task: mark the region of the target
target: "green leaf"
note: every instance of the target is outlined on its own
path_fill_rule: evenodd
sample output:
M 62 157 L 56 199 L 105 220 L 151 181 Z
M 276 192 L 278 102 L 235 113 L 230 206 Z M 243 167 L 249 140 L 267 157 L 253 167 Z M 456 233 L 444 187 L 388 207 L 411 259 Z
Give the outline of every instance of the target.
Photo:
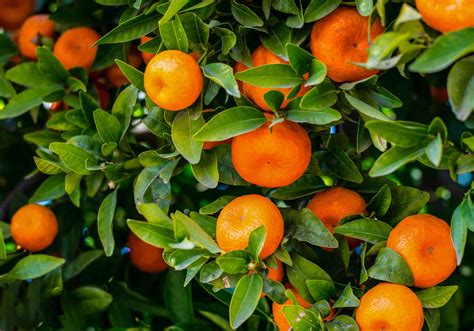
M 203 247 L 210 251 L 211 253 L 216 254 L 220 253 L 222 251 L 219 247 L 211 237 L 193 220 L 189 217 L 179 211 L 174 214 L 174 222 L 179 222 L 186 230 L 190 238 L 190 240 Z
M 109 32 L 96 42 L 95 45 L 114 43 L 121 43 L 129 41 L 140 38 L 142 36 L 146 35 L 158 28 L 158 22 L 159 14 L 155 10 L 150 13 L 145 13 L 127 20 L 116 27 Z
M 384 222 L 376 220 L 368 219 L 358 219 L 338 226 L 334 228 L 334 233 L 338 233 L 349 237 L 354 238 L 360 239 L 368 242 L 374 244 L 381 242 L 386 241 L 392 229 L 390 225 Z
M 355 308 L 359 306 L 360 302 L 358 298 L 353 294 L 353 292 L 350 282 L 344 289 L 340 296 L 336 301 L 333 306 L 333 308 Z
M 255 229 L 251 232 L 248 241 L 248 247 L 247 249 L 251 255 L 255 258 L 258 258 L 265 242 L 266 236 L 265 226 L 262 225 Z
M 306 81 L 304 85 L 304 87 L 317 85 L 322 83 L 326 77 L 327 73 L 327 68 L 325 64 L 318 60 L 314 58 L 311 61 L 310 68 L 309 77 L 307 81 Z
M 323 190 L 326 186 L 323 180 L 318 176 L 310 174 L 303 174 L 298 180 L 291 184 L 287 186 L 279 188 L 275 190 L 270 193 L 270 197 L 280 200 L 292 200 L 301 198 L 308 195 L 312 195 L 317 192 Z
M 132 86 L 128 86 L 118 95 L 113 105 L 112 110 L 112 115 L 118 119 L 121 125 L 122 131 L 121 137 L 123 137 L 127 131 L 130 125 L 132 115 L 137 101 L 138 91 L 136 87 Z
M 459 286 L 437 286 L 420 291 L 416 293 L 422 304 L 423 308 L 427 308 L 430 309 L 443 307 L 451 298 L 457 290 Z
M 68 280 L 74 277 L 80 273 L 92 263 L 104 255 L 102 250 L 93 250 L 84 252 L 79 255 L 73 260 L 67 263 L 64 268 L 63 273 L 64 280 Z
M 154 224 L 171 229 L 172 229 L 172 221 L 165 212 L 161 209 L 159 205 L 154 203 L 143 203 L 136 206 L 139 213 L 150 223 Z
M 104 143 L 110 143 L 114 142 L 118 144 L 121 138 L 122 132 L 121 125 L 117 118 L 113 115 L 101 109 L 96 109 L 93 114 L 95 125 L 100 136 Z
M 199 213 L 207 215 L 215 214 L 223 208 L 234 199 L 235 199 L 235 196 L 222 196 L 217 199 L 209 204 L 204 206 L 200 208 Z
M 127 220 L 127 224 L 131 231 L 138 237 L 143 241 L 151 245 L 162 248 L 169 248 L 169 244 L 175 243 L 173 231 L 169 229 L 155 224 L 132 220 Z
M 193 300 L 190 286 L 184 287 L 183 285 L 185 277 L 185 272 L 178 272 L 171 270 L 167 272 L 164 288 L 165 305 L 171 316 L 171 320 L 175 323 L 190 323 L 194 319 L 193 312 Z
M 255 27 L 260 27 L 264 24 L 260 17 L 256 14 L 248 7 L 242 4 L 237 3 L 235 0 L 231 0 L 231 10 L 232 14 L 239 24 L 246 26 Z
M 226 110 L 217 114 L 210 120 L 194 135 L 194 139 L 201 141 L 222 141 L 247 132 L 255 130 L 267 122 L 266 117 L 256 108 L 244 106 L 238 106 Z
M 235 77 L 239 80 L 258 87 L 275 88 L 292 88 L 302 83 L 303 81 L 302 77 L 296 73 L 290 65 L 284 64 L 269 64 L 251 68 L 237 73 Z
M 163 16 L 160 20 L 159 22 L 163 24 L 167 22 L 171 19 L 184 7 L 185 7 L 189 0 L 175 0 L 170 2 L 168 8 Z
M 461 30 L 455 31 L 445 34 L 440 35 L 435 41 L 430 48 L 422 54 L 410 65 L 409 69 L 412 71 L 422 73 L 432 73 L 440 71 L 448 67 L 457 60 L 474 51 L 474 28 L 466 28 Z
M 402 166 L 410 162 L 415 160 L 424 154 L 425 150 L 423 147 L 417 146 L 412 147 L 408 148 L 402 148 L 397 146 L 393 146 L 386 152 L 381 155 L 375 162 L 373 166 L 369 172 L 369 175 L 373 177 L 378 177 L 387 175 L 392 173 L 398 169 Z
M 85 286 L 78 288 L 70 293 L 70 298 L 74 304 L 76 311 L 82 314 L 87 315 L 97 313 L 104 310 L 112 303 L 113 299 L 112 295 L 105 291 L 97 287 L 93 286 Z
M 160 22 L 159 27 L 160 31 L 160 35 L 167 49 L 172 50 L 180 50 L 187 53 L 189 48 L 189 44 L 187 36 L 183 26 L 178 16 L 174 20 L 163 23 Z
M 461 60 L 454 64 L 454 65 L 449 72 L 448 76 L 447 85 L 449 100 L 452 110 L 459 121 L 466 121 L 474 109 L 474 55 Z M 474 42 L 474 36 L 473 38 L 473 44 Z
M 420 190 L 416 188 L 411 187 L 399 186 L 390 186 L 391 196 L 391 204 L 389 209 L 386 214 L 384 219 L 388 220 L 392 225 L 396 224 L 406 217 L 410 215 L 418 214 L 422 208 L 426 205 L 430 197 L 429 193 Z
M 203 146 L 203 142 L 193 138 L 196 133 L 204 126 L 204 120 L 201 115 L 197 119 L 193 119 L 189 111 L 181 111 L 176 116 L 173 121 L 171 132 L 171 136 L 175 147 L 180 152 L 182 156 L 192 164 L 197 164 L 200 160 Z
M 38 254 L 34 254 L 23 258 L 8 272 L 8 276 L 12 277 L 19 280 L 23 280 L 34 279 L 42 276 L 61 266 L 65 263 L 64 259 L 48 255 Z
M 229 257 L 225 255 L 224 255 L 217 257 L 216 262 L 221 269 L 226 273 L 233 275 L 237 274 L 241 274 L 248 273 L 249 269 L 248 268 L 248 263 L 244 258 L 236 257 Z
M 427 326 L 429 330 L 430 331 L 438 331 L 440 326 L 441 321 L 440 318 L 440 309 L 423 309 L 424 317 Z
M 96 162 L 96 158 L 92 154 L 81 148 L 71 144 L 66 143 L 54 142 L 49 147 L 51 151 L 57 154 L 67 167 L 72 171 L 78 174 L 85 175 L 91 174 L 91 171 L 86 168 L 86 164 L 92 164 Z
M 327 330 L 330 331 L 359 331 L 359 328 L 356 321 L 351 317 L 346 315 L 337 315 L 333 320 L 326 324 Z
M 240 98 L 240 94 L 237 83 L 234 77 L 233 73 L 233 69 L 229 65 L 221 63 L 213 63 L 202 66 L 204 76 L 210 79 L 218 85 L 222 87 L 226 90 L 229 95 Z
M 229 315 L 231 327 L 235 329 L 242 325 L 253 313 L 255 310 L 259 301 L 263 286 L 263 282 L 262 277 L 258 274 L 244 275 L 238 282 L 231 300 L 230 305 Z
M 98 211 L 98 215 L 97 224 L 99 237 L 101 242 L 104 249 L 105 255 L 108 257 L 112 256 L 114 250 L 115 244 L 113 233 L 113 223 L 117 201 L 117 190 L 112 191 L 102 202 L 100 206 Z
M 322 18 L 329 14 L 333 11 L 341 4 L 342 0 L 311 0 L 310 4 L 309 4 L 304 13 L 304 22 L 306 23 L 313 22 Z
M 395 121 L 387 122 L 389 121 L 370 121 L 365 123 L 365 126 L 368 130 L 376 134 L 394 145 L 405 148 L 413 147 L 421 144 L 426 138 L 428 134 L 428 128 L 425 126 L 415 122 Z
M 14 88 L 10 82 L 6 79 L 3 69 L 0 69 L 0 97 L 7 98 L 12 98 L 15 94 L 16 96 L 16 92 Z
M 439 166 L 441 162 L 442 158 L 443 150 L 443 144 L 442 139 L 440 134 L 438 134 L 436 138 L 431 141 L 426 147 L 426 151 L 425 152 L 428 158 L 435 166 Z
M 372 13 L 373 7 L 373 0 L 356 0 L 356 7 L 360 15 L 365 17 L 370 15 Z
M 60 62 L 53 54 L 49 48 L 44 46 L 36 48 L 36 54 L 38 58 L 38 68 L 42 73 L 46 77 L 53 82 L 58 83 L 63 85 L 68 82 L 70 75 Z
M 320 84 L 314 87 L 301 98 L 300 107 L 304 109 L 317 110 L 323 110 L 328 108 L 334 105 L 337 101 L 337 91 L 332 83 L 325 81 Z
M 0 120 L 4 119 L 17 117 L 40 105 L 45 97 L 55 92 L 61 91 L 62 89 L 59 85 L 53 84 L 42 84 L 38 86 L 23 91 L 18 94 L 11 99 L 4 109 L 0 110 Z
M 316 302 L 322 300 L 328 300 L 334 296 L 336 292 L 334 284 L 332 282 L 325 280 L 307 280 L 306 283 L 307 287 L 313 298 Z
M 133 85 L 137 88 L 142 91 L 145 91 L 144 84 L 144 74 L 140 71 L 127 63 L 117 59 L 115 62 L 119 67 L 122 72 L 130 82 Z
M 329 108 L 320 110 L 305 109 L 293 110 L 289 110 L 285 112 L 287 119 L 298 123 L 307 123 L 317 125 L 326 125 L 336 121 L 340 120 L 342 116 L 338 111 L 332 108 Z
M 359 184 L 363 182 L 363 178 L 359 170 L 355 164 L 346 152 L 340 146 L 336 144 L 332 144 L 328 149 L 330 153 L 326 159 L 326 162 L 331 173 L 338 177 L 352 182 L 359 183 Z
M 216 154 L 214 151 L 203 151 L 203 153 L 199 162 L 199 163 L 191 165 L 193 173 L 196 179 L 202 184 L 208 188 L 212 189 L 217 187 L 219 179 L 218 164 Z
M 246 186 L 251 185 L 247 182 L 238 174 L 233 165 L 231 151 L 231 146 L 228 144 L 224 144 L 217 146 L 213 149 L 217 154 L 219 174 L 219 181 L 222 183 L 235 186 L 241 185 Z
M 399 284 L 410 286 L 413 284 L 413 277 L 410 269 L 402 257 L 395 251 L 386 247 L 384 247 L 379 250 L 375 263 L 368 271 L 370 277 L 382 281 L 386 281 Z
M 378 216 L 383 216 L 386 214 L 390 207 L 392 200 L 391 192 L 389 187 L 386 183 L 372 198 L 367 205 L 366 209 L 374 212 Z
M 37 188 L 35 192 L 31 197 L 29 201 L 31 203 L 57 199 L 65 195 L 65 174 L 58 174 L 49 177 Z
M 42 159 L 37 157 L 33 157 L 35 163 L 37 168 L 42 172 L 49 175 L 54 175 L 60 173 L 64 171 L 62 165 L 58 162 Z
M 367 116 L 373 119 L 377 119 L 381 121 L 387 121 L 391 120 L 378 109 L 361 100 L 347 93 L 343 94 L 347 100 L 351 105 L 353 107 L 362 114 Z
M 288 55 L 290 65 L 293 69 L 298 75 L 302 75 L 309 72 L 313 60 L 317 61 L 312 54 L 294 44 L 288 43 L 286 46 L 286 51 Z
M 460 204 L 455 210 L 452 216 L 451 221 L 451 236 L 454 246 L 456 253 L 457 261 L 457 265 L 461 264 L 464 253 L 465 248 L 467 239 L 467 233 L 468 229 L 464 219 L 462 216 L 462 204 Z
M 13 67 L 6 72 L 5 77 L 12 82 L 22 86 L 29 87 L 33 87 L 41 85 L 39 84 L 44 84 L 48 82 L 48 80 L 39 69 L 37 62 L 26 62 Z
M 189 41 L 191 48 L 200 47 L 198 46 L 207 44 L 209 37 L 210 30 L 208 26 L 202 20 L 199 16 L 194 13 L 187 13 L 179 15 L 179 18 L 183 26 Z
M 314 263 L 299 255 L 296 254 L 292 256 L 293 262 L 293 266 L 287 268 L 287 275 L 291 283 L 304 300 L 309 302 L 313 302 L 312 297 L 307 287 L 306 282 L 309 280 L 325 280 L 330 282 L 332 281 L 329 275 L 320 267 Z
M 165 171 L 173 170 L 177 162 L 170 160 L 161 165 L 154 167 L 145 167 L 135 180 L 134 189 L 134 198 L 136 204 L 153 202 L 158 204 L 167 213 L 170 203 L 170 187 L 169 182 L 165 183 L 161 177 L 164 177 Z

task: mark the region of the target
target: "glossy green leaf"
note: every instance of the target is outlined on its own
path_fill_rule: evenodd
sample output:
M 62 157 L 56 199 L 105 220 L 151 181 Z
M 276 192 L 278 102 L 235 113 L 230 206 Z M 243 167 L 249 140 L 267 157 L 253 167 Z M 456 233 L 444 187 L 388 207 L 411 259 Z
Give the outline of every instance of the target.
M 58 83 L 63 85 L 67 82 L 70 75 L 60 62 L 47 47 L 43 46 L 44 47 L 36 47 L 36 54 L 38 58 L 38 68 L 46 78 L 53 82 Z
M 349 237 L 354 238 L 360 239 L 374 244 L 385 241 L 387 240 L 388 236 L 392 229 L 390 225 L 384 222 L 376 220 L 368 219 L 360 219 L 351 221 L 338 226 L 334 228 L 334 233 L 338 233 Z
M 174 236 L 172 230 L 159 226 L 155 224 L 132 220 L 127 220 L 127 224 L 130 229 L 137 237 L 151 245 L 162 248 L 168 248 L 170 243 L 175 243 Z
M 333 85 L 329 82 L 326 81 L 314 87 L 302 97 L 300 104 L 301 108 L 305 109 L 316 110 L 321 110 L 326 109 L 334 105 L 337 101 L 337 91 Z
M 359 328 L 356 321 L 351 317 L 346 315 L 338 315 L 331 321 L 327 324 L 326 325 L 328 331 L 359 331 Z
M 415 60 L 415 62 L 410 65 L 409 69 L 412 71 L 422 73 L 432 73 L 440 71 L 448 67 L 458 59 L 473 51 L 474 51 L 474 28 L 471 27 L 441 35 L 437 38 L 430 48 Z
M 454 65 L 449 72 L 448 76 L 447 85 L 449 100 L 452 110 L 456 116 L 461 121 L 466 121 L 474 109 L 474 55 L 461 60 L 454 64 Z M 474 35 L 474 28 L 473 30 L 473 37 Z M 473 44 L 474 42 L 474 36 L 473 38 Z
M 237 83 L 234 77 L 233 73 L 233 69 L 229 65 L 221 63 L 213 63 L 202 66 L 204 76 L 210 79 L 218 85 L 222 87 L 226 90 L 229 95 L 240 98 L 240 94 Z
M 370 277 L 381 281 L 385 281 L 409 286 L 413 285 L 413 277 L 410 269 L 402 257 L 395 251 L 389 248 L 383 247 L 385 248 L 381 248 L 377 256 L 375 263 L 368 271 Z
M 160 22 L 159 26 L 160 32 L 160 36 L 168 49 L 175 50 L 180 50 L 187 53 L 189 48 L 189 44 L 187 36 L 183 26 L 178 16 L 174 20 L 163 23 Z
M 462 215 L 462 204 L 460 204 L 455 210 L 452 216 L 451 221 L 451 236 L 454 246 L 456 253 L 457 261 L 457 265 L 461 264 L 464 254 L 467 238 L 467 233 L 468 229 L 465 221 Z
M 268 121 L 263 114 L 258 110 L 256 108 L 244 106 L 239 106 L 231 108 L 219 113 L 212 118 L 197 132 L 195 134 L 193 138 L 199 141 L 222 141 L 247 132 L 255 130 Z
M 223 208 L 230 202 L 234 199 L 235 199 L 235 196 L 231 196 L 228 195 L 220 197 L 219 198 L 212 202 L 200 208 L 199 212 L 202 214 L 209 215 L 214 214 L 221 210 Z
M 235 0 L 231 0 L 231 12 L 234 17 L 241 25 L 253 27 L 259 27 L 263 26 L 263 22 L 260 17 L 256 14 L 248 7 L 242 4 L 237 3 Z
M 252 256 L 256 258 L 259 256 L 265 242 L 266 237 L 266 233 L 265 226 L 263 225 L 255 229 L 251 232 L 248 241 L 248 247 L 247 249 L 251 255 Z
M 12 277 L 16 279 L 23 280 L 32 279 L 40 277 L 48 273 L 61 266 L 65 263 L 64 259 L 48 255 L 38 254 L 30 255 L 22 259 L 8 272 L 8 276 Z
M 369 172 L 370 176 L 374 177 L 378 177 L 387 175 L 392 173 L 398 169 L 402 166 L 410 162 L 415 160 L 424 154 L 425 150 L 423 147 L 417 146 L 412 147 L 408 148 L 403 148 L 396 146 L 392 146 L 388 151 L 384 153 L 378 158 Z
M 71 292 L 71 299 L 74 303 L 75 307 L 77 311 L 84 315 L 93 314 L 104 310 L 112 303 L 113 299 L 111 294 L 97 287 L 93 286 L 84 286 L 79 288 L 78 288 Z
M 238 282 L 230 303 L 229 315 L 231 327 L 235 329 L 242 325 L 253 313 L 256 308 L 262 291 L 263 283 L 261 276 L 258 274 L 244 275 Z
M 360 302 L 360 301 L 353 293 L 352 287 L 349 283 L 344 289 L 339 297 L 336 301 L 333 306 L 333 308 L 354 308 L 359 306 Z
M 212 253 L 216 254 L 221 252 L 221 250 L 213 239 L 193 220 L 189 217 L 179 211 L 174 214 L 174 222 L 179 222 L 186 230 L 190 238 L 190 240 L 200 245 L 208 250 Z
M 391 143 L 391 144 L 405 148 L 416 146 L 421 144 L 427 136 L 428 132 L 428 128 L 415 122 L 393 121 L 370 121 L 365 123 L 365 126 L 368 130 L 376 134 Z
M 117 202 L 117 190 L 115 190 L 107 196 L 102 202 L 99 208 L 98 213 L 97 224 L 99 237 L 101 242 L 104 249 L 105 255 L 108 257 L 112 256 L 115 246 L 115 242 L 113 232 L 113 223 Z
M 65 195 L 65 174 L 58 174 L 49 177 L 39 186 L 31 197 L 29 201 L 31 203 L 52 200 L 59 198 Z
M 317 110 L 307 109 L 289 110 L 285 113 L 288 120 L 299 123 L 305 123 L 317 125 L 326 125 L 336 121 L 340 120 L 342 116 L 338 111 L 332 108 L 326 108 L 328 109 Z
M 72 144 L 55 142 L 51 144 L 49 148 L 52 152 L 56 153 L 68 168 L 72 171 L 78 174 L 85 175 L 91 174 L 91 171 L 86 168 L 86 164 L 92 164 L 96 162 L 96 158 L 92 154 L 85 150 Z
M 145 91 L 144 84 L 144 74 L 140 71 L 127 63 L 120 60 L 115 60 L 116 63 L 119 67 L 122 72 L 130 82 L 133 85 L 137 88 L 142 91 Z
M 333 11 L 341 4 L 342 0 L 311 0 L 310 4 L 309 4 L 304 13 L 304 22 L 306 23 L 313 22 L 320 19 L 329 14 Z
M 189 111 L 182 111 L 177 114 L 173 121 L 171 133 L 173 143 L 182 156 L 192 164 L 197 164 L 200 160 L 203 146 L 203 142 L 193 138 L 196 133 L 204 126 L 204 120 L 201 116 L 196 119 L 193 119 Z
M 441 162 L 442 158 L 443 150 L 443 144 L 442 139 L 440 134 L 438 134 L 436 138 L 431 141 L 426 147 L 426 152 L 425 152 L 428 158 L 435 166 L 439 166 Z
M 369 117 L 369 118 L 376 119 L 382 121 L 387 121 L 391 120 L 378 109 L 361 100 L 347 93 L 343 94 L 347 100 L 351 105 L 353 107 L 362 114 Z
M 457 290 L 459 286 L 437 286 L 420 291 L 416 293 L 422 304 L 423 308 L 427 308 L 430 309 L 443 307 L 451 298 Z
M 79 274 L 85 269 L 92 263 L 104 255 L 102 250 L 93 250 L 84 252 L 77 256 L 74 260 L 70 261 L 66 264 L 64 268 L 63 273 L 64 280 L 68 280 L 74 277 Z
M 390 222 L 390 224 L 395 225 L 407 216 L 412 215 L 419 213 L 424 206 L 428 203 L 430 196 L 428 192 L 425 192 L 416 188 L 403 186 L 390 186 L 391 196 L 391 203 L 390 207 L 385 216 L 384 219 Z
M 292 200 L 300 198 L 309 195 L 311 195 L 319 191 L 323 190 L 326 186 L 323 180 L 319 176 L 308 174 L 303 174 L 298 180 L 291 184 L 287 186 L 279 188 L 275 190 L 270 193 L 270 197 L 281 200 Z
M 291 66 L 287 64 L 269 64 L 255 67 L 239 72 L 235 75 L 236 79 L 254 86 L 272 88 L 290 88 L 298 85 L 303 82 L 303 78 L 295 72 Z
M 96 109 L 93 114 L 95 125 L 99 134 L 102 139 L 104 143 L 119 143 L 122 135 L 122 130 L 121 125 L 118 119 L 113 115 L 101 109 Z
M 333 298 L 336 292 L 334 284 L 332 282 L 325 280 L 308 280 L 307 279 L 306 284 L 311 295 L 316 302 L 322 300 L 328 300 L 331 298 Z

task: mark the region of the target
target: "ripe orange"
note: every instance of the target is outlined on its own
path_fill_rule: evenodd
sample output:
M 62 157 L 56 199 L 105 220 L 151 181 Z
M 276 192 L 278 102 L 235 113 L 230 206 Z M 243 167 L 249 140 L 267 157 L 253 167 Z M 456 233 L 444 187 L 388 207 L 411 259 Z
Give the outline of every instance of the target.
M 52 211 L 46 207 L 35 204 L 28 204 L 19 209 L 13 216 L 11 222 L 11 233 L 15 242 L 23 248 L 32 252 L 37 252 L 43 250 L 52 244 L 58 232 L 58 225 L 56 217 Z
M 146 92 L 153 102 L 163 109 L 174 111 L 178 111 L 190 106 L 197 100 L 201 93 L 203 85 L 203 80 L 200 68 L 196 61 L 189 55 L 181 51 L 175 50 L 167 50 L 156 55 L 147 65 L 144 76 L 144 84 Z
M 253 131 L 241 135 L 233 138 L 232 145 L 232 161 L 235 169 L 243 179 L 253 184 L 264 187 L 271 188 L 286 186 L 292 183 L 302 176 L 306 170 L 310 162 L 311 156 L 311 142 L 307 133 L 303 127 L 291 121 L 284 121 L 275 125 L 270 129 L 270 122 Z
M 434 101 L 438 103 L 444 103 L 448 102 L 449 99 L 448 92 L 446 87 L 442 87 L 430 86 L 430 91 L 433 102 Z
M 270 200 L 260 195 L 252 194 L 242 196 L 235 199 L 225 206 L 219 214 L 216 224 L 216 239 L 219 246 L 222 250 L 226 252 L 245 249 L 248 245 L 248 240 L 252 231 L 263 225 L 266 231 L 266 238 L 259 258 L 264 259 L 271 255 L 278 247 L 283 237 L 284 225 L 282 216 L 276 205 Z
M 168 266 L 164 261 L 162 256 L 163 252 L 163 249 L 153 246 L 143 241 L 134 234 L 130 234 L 128 239 L 128 243 L 130 250 L 130 259 L 132 263 L 135 267 L 143 272 L 150 273 L 158 273 L 166 270 Z
M 107 78 L 111 85 L 117 88 L 129 82 L 125 75 L 123 74 L 118 65 L 114 64 L 106 70 L 105 74 Z M 129 64 L 136 68 L 141 65 L 142 59 L 137 52 L 131 51 L 128 55 L 128 64 Z
M 292 89 L 290 88 L 265 88 L 252 85 L 244 82 L 240 82 L 239 87 L 242 93 L 260 108 L 266 111 L 271 111 L 264 99 L 264 94 L 271 90 L 275 90 L 281 92 L 286 97 L 281 107 L 283 110 L 290 100 L 286 99 Z M 285 61 L 271 52 L 261 44 L 252 53 L 252 63 L 254 67 L 271 64 L 286 64 L 289 63 Z M 235 73 L 246 70 L 248 68 L 243 64 L 237 62 L 233 69 Z M 297 97 L 304 95 L 310 88 L 301 87 Z
M 280 260 L 276 259 L 277 264 L 277 268 L 273 269 L 275 268 L 266 267 L 268 268 L 268 272 L 267 277 L 272 280 L 279 282 L 280 282 L 283 280 L 285 272 L 283 264 Z
M 424 22 L 432 28 L 441 32 L 449 32 L 469 27 L 474 27 L 474 1 L 470 0 L 440 0 L 436 1 L 424 0 L 416 0 L 416 6 Z
M 372 288 L 363 295 L 360 302 L 360 305 L 356 311 L 356 320 L 361 331 L 390 330 L 408 330 L 412 331 L 421 330 L 424 322 L 424 316 L 421 302 L 413 291 L 407 287 L 399 284 L 381 283 Z
M 275 322 L 279 330 L 280 331 L 288 331 L 291 327 L 285 316 L 282 309 L 286 306 L 294 305 L 293 301 L 289 298 L 284 304 L 280 304 L 273 302 L 272 306 L 272 310 Z M 312 306 L 312 304 L 304 300 L 298 293 L 295 289 L 291 288 L 291 290 L 295 296 L 299 304 L 304 308 L 308 308 Z
M 322 221 L 331 232 L 333 232 L 333 228 L 337 226 L 342 219 L 348 216 L 362 214 L 365 212 L 366 204 L 362 197 L 357 192 L 341 187 L 333 187 L 321 192 L 316 193 L 314 197 L 310 200 L 307 207 Z M 353 238 L 346 238 L 351 248 L 355 247 L 360 241 Z
M 142 55 L 143 60 L 146 64 L 150 62 L 150 61 L 156 54 L 148 52 L 141 52 L 141 57 Z M 140 39 L 140 43 L 143 44 L 153 39 L 152 37 L 146 36 L 142 36 Z
M 23 24 L 19 32 L 18 41 L 19 50 L 22 55 L 31 59 L 37 59 L 35 52 L 37 47 L 40 43 L 40 37 L 46 37 L 53 38 L 55 31 L 55 26 L 53 22 L 49 20 L 49 15 L 40 14 L 38 15 L 34 15 L 26 19 Z
M 83 27 L 77 27 L 68 30 L 61 34 L 54 46 L 54 53 L 66 69 L 70 69 L 76 67 L 82 67 L 89 69 L 93 63 L 97 52 L 97 47 L 93 46 L 96 41 L 100 39 L 100 35 L 91 28 Z
M 14 30 L 21 26 L 22 23 L 33 10 L 35 6 L 35 0 L 0 0 L 0 26 L 8 30 Z
M 407 263 L 412 272 L 414 280 L 414 286 L 421 287 L 431 287 L 440 283 L 446 279 L 452 274 L 456 267 L 456 255 L 453 243 L 451 238 L 449 225 L 442 220 L 432 215 L 426 214 L 407 216 L 391 232 L 387 241 L 387 247 L 392 249 L 399 253 Z
M 313 27 L 310 38 L 310 47 L 313 55 L 327 66 L 327 73 L 328 77 L 337 82 L 350 82 L 360 80 L 376 74 L 379 70 L 368 70 L 362 67 L 357 66 L 351 63 L 362 63 L 367 61 L 368 54 L 367 50 L 369 46 L 368 37 L 368 18 L 360 16 L 355 8 L 344 7 L 340 7 L 327 16 L 316 22 Z M 379 19 L 378 18 L 371 27 L 370 34 L 371 42 L 384 31 Z

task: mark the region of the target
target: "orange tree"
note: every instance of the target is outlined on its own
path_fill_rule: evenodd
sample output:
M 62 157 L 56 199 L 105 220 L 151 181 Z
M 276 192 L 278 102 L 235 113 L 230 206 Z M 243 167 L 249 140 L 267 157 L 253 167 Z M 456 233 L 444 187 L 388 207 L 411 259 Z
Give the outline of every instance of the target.
M 444 1 L 440 4 L 422 0 L 412 3 L 365 0 L 343 3 L 339 0 L 271 0 L 255 1 L 181 0 L 143 1 L 139 0 L 53 1 L 1 1 L 0 6 L 0 161 L 0 245 L 0 329 L 143 329 L 354 330 L 452 330 L 472 325 L 472 317 L 462 313 L 462 291 L 466 297 L 465 310 L 473 309 L 472 271 L 464 252 L 474 225 L 470 175 L 474 167 L 474 116 L 474 14 L 471 1 Z

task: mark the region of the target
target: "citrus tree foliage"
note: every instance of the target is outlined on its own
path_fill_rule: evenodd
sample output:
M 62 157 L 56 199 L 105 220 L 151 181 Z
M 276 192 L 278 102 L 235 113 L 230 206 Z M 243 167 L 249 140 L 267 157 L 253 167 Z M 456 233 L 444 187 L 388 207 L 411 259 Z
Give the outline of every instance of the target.
M 102 36 L 91 72 L 98 72 L 116 64 L 131 84 L 110 90 L 110 104 L 98 98 L 103 91 L 97 79 L 83 68 L 65 69 L 46 45 L 36 48 L 37 61 L 10 61 L 18 52 L 10 34 L 0 33 L 0 119 L 8 126 L 26 123 L 23 139 L 37 148 L 33 157 L 41 183 L 29 197 L 30 202 L 52 201 L 59 214 L 61 232 L 56 247 L 62 257 L 7 249 L 10 236 L 6 215 L 0 231 L 0 283 L 4 288 L 0 316 L 9 316 L 0 322 L 1 328 L 45 326 L 73 330 L 93 325 L 100 327 L 168 327 L 172 330 L 191 329 L 272 328 L 271 301 L 282 303 L 293 296 L 282 283 L 267 278 L 267 267 L 275 267 L 278 259 L 284 263 L 288 281 L 305 300 L 313 304 L 309 309 L 293 305 L 283 311 L 294 330 L 358 330 L 353 313 L 365 288 L 382 280 L 412 286 L 413 280 L 410 270 L 399 254 L 384 246 L 391 229 L 405 217 L 420 212 L 429 202 L 429 193 L 391 181 L 390 175 L 411 162 L 441 171 L 447 170 L 452 179 L 474 170 L 474 138 L 472 134 L 474 99 L 474 27 L 440 35 L 426 26 L 411 3 L 363 0 L 350 3 L 362 16 L 379 17 L 387 30 L 371 45 L 367 62 L 358 65 L 383 71 L 358 82 L 337 84 L 326 77 L 327 67 L 312 55 L 307 45 L 312 24 L 341 6 L 341 1 L 305 1 L 283 0 L 243 1 L 184 0 L 162 1 L 97 0 L 51 4 L 51 17 L 61 31 L 72 26 L 93 26 Z M 239 81 L 270 88 L 291 88 L 293 98 L 303 84 L 309 91 L 291 101 L 282 111 L 283 94 L 271 90 L 264 97 L 274 116 L 272 125 L 287 120 L 303 125 L 312 139 L 312 161 L 304 175 L 291 185 L 271 190 L 250 185 L 233 168 L 229 143 L 203 151 L 204 142 L 222 141 L 259 128 L 267 122 L 262 112 L 239 91 Z M 136 68 L 128 63 L 127 54 L 138 45 L 138 51 L 156 53 L 170 48 L 197 54 L 205 83 L 201 96 L 190 108 L 170 113 L 154 104 L 144 90 L 144 66 Z M 269 197 L 279 206 L 285 222 L 284 238 L 276 253 L 263 261 L 258 257 L 266 234 L 262 227 L 251 234 L 247 249 L 223 253 L 215 241 L 215 221 L 220 210 L 237 196 L 255 192 Z M 465 131 L 454 141 L 442 119 L 410 104 L 409 115 L 396 113 L 407 105 L 380 82 L 390 73 L 402 85 L 446 70 L 451 117 L 465 123 Z M 306 206 L 308 198 L 330 185 L 344 186 L 361 193 L 368 204 L 366 214 L 345 218 L 332 234 Z M 121 252 L 130 231 L 147 243 L 164 249 L 164 260 L 174 269 L 165 276 L 138 277 Z M 469 190 L 452 215 L 451 228 L 458 264 L 461 264 L 469 230 L 474 231 L 473 205 Z M 416 292 L 425 310 L 426 326 L 435 331 L 440 323 L 439 309 L 448 302 L 457 286 L 438 286 Z M 257 67 L 234 75 L 233 68 L 236 61 L 252 67 L 250 53 L 259 43 L 288 63 Z M 200 206 L 186 201 L 188 193 L 193 197 L 194 183 L 178 193 L 175 184 L 192 175 L 209 202 Z M 350 249 L 344 236 L 360 239 L 364 243 L 354 251 Z M 51 111 L 51 103 L 61 101 L 64 106 L 61 111 Z M 337 316 L 329 322 L 322 320 L 336 307 Z M 60 314 L 45 313 L 47 305 L 52 304 Z M 144 44 L 138 41 L 145 34 L 153 38 Z M 377 159 L 371 164 L 361 162 L 368 156 Z

